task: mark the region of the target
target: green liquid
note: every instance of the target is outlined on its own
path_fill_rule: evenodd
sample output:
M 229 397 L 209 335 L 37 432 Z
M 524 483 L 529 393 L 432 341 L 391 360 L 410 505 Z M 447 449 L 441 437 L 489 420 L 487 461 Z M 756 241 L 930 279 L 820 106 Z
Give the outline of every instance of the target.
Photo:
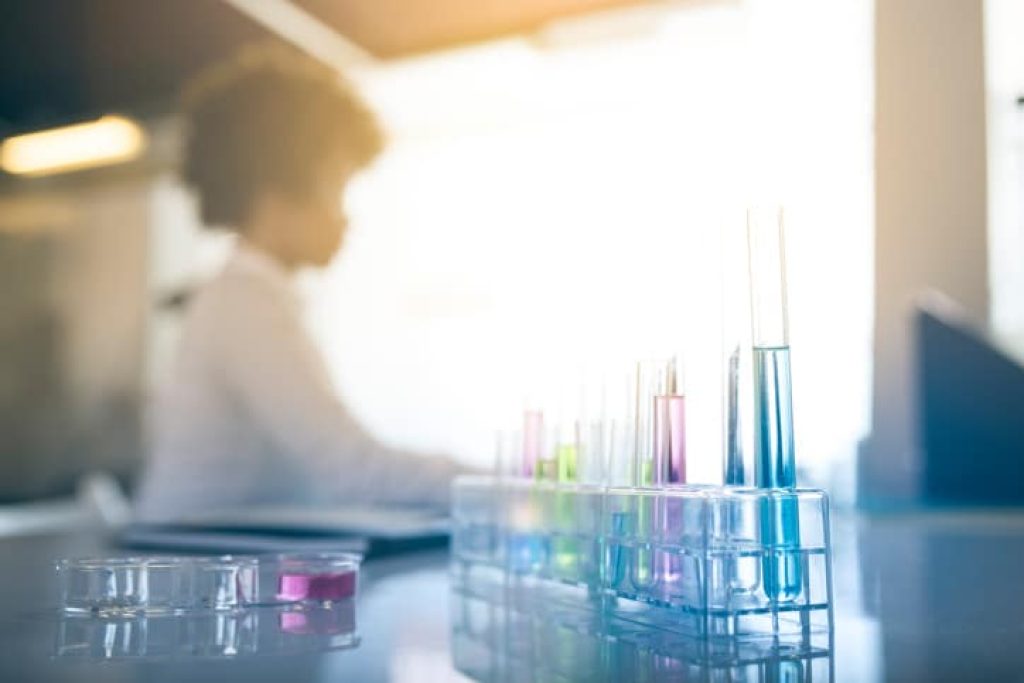
M 575 482 L 577 477 L 577 450 L 574 444 L 561 445 L 557 448 L 555 457 L 557 470 L 557 481 L 561 483 Z
M 654 482 L 654 465 L 653 460 L 645 459 L 638 463 L 636 486 L 652 486 Z
M 564 531 L 553 540 L 553 572 L 559 578 L 566 581 L 576 581 L 579 563 L 579 544 L 577 538 L 564 535 L 565 530 L 574 528 L 574 509 L 573 504 L 574 496 L 570 493 L 557 492 L 555 500 L 555 511 L 557 527 Z M 577 451 L 575 444 L 562 444 L 556 448 L 553 466 L 557 483 L 573 483 L 576 479 Z
M 553 481 L 557 480 L 557 462 L 556 458 L 538 459 L 535 471 L 535 481 Z

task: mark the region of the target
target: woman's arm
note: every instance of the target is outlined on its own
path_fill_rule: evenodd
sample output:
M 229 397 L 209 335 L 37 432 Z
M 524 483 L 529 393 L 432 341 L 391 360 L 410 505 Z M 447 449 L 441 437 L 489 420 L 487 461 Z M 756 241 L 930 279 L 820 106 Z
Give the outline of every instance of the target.
M 237 287 L 237 305 L 232 307 L 231 334 L 220 349 L 226 383 L 255 422 L 265 428 L 280 454 L 306 473 L 312 498 L 421 503 L 444 503 L 449 499 L 450 479 L 464 469 L 448 458 L 413 455 L 381 444 L 354 419 L 336 393 L 321 355 L 312 343 L 297 311 L 273 291 L 257 286 L 247 288 Z

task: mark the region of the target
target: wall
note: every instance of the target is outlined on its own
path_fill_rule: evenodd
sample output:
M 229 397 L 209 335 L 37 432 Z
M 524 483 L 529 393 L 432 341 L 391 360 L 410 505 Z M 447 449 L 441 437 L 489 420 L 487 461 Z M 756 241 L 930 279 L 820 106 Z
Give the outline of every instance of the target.
M 102 174 L 8 184 L 0 196 L 0 457 L 0 500 L 16 500 L 70 492 L 81 472 L 101 467 L 129 479 L 142 451 L 140 387 L 148 302 L 146 249 L 148 224 L 149 182 L 143 178 Z
M 987 321 L 989 308 L 986 233 L 986 185 L 983 8 L 982 0 L 877 0 L 875 8 L 876 138 L 876 240 L 873 434 L 863 448 L 860 466 L 860 495 L 864 501 L 914 498 L 920 466 L 914 430 L 915 415 L 910 314 L 916 297 L 929 288 L 939 289 L 960 303 L 976 320 Z

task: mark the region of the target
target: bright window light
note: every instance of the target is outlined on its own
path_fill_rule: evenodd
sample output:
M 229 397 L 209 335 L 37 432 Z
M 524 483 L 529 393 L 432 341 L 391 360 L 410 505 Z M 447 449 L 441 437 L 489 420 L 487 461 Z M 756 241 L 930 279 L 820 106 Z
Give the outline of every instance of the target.
M 93 121 L 16 136 L 6 139 L 0 147 L 0 166 L 6 172 L 17 175 L 38 176 L 72 171 L 124 162 L 136 158 L 145 146 L 145 134 L 136 122 L 121 116 L 107 115 Z
M 692 472 L 700 482 L 721 472 L 721 230 L 742 225 L 747 203 L 769 199 L 785 205 L 789 237 L 790 309 L 797 446 L 804 484 L 828 482 L 838 469 L 851 469 L 857 442 L 869 430 L 873 235 L 871 3 L 866 0 L 746 0 L 740 3 L 667 4 L 634 31 L 586 40 L 510 39 L 386 65 L 356 78 L 386 125 L 391 143 L 384 157 L 348 193 L 352 231 L 337 263 L 311 289 L 314 325 L 349 406 L 379 435 L 400 445 L 451 453 L 483 466 L 492 461 L 495 428 L 519 419 L 525 397 L 551 382 L 572 386 L 575 368 L 683 350 L 687 356 Z
M 1024 349 L 1024 303 L 1020 294 L 1024 289 L 1024 203 L 1024 106 L 1017 102 L 1024 93 L 1024 43 L 1019 38 L 1019 27 L 1024 24 L 1024 5 L 1017 0 L 990 0 L 985 3 L 985 29 L 987 108 L 989 221 L 988 230 L 989 286 L 991 301 L 991 321 L 996 331 L 1017 349 Z

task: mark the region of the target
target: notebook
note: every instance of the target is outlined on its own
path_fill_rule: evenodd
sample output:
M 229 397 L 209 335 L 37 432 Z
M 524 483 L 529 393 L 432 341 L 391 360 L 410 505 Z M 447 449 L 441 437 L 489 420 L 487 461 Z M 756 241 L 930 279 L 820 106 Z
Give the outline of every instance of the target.
M 169 523 L 128 525 L 116 537 L 117 544 L 126 548 L 183 552 L 224 553 L 311 552 L 340 551 L 359 552 L 371 556 L 446 546 L 450 524 L 446 513 L 434 508 L 391 507 L 351 505 L 329 507 L 273 506 L 264 505 L 190 515 Z

